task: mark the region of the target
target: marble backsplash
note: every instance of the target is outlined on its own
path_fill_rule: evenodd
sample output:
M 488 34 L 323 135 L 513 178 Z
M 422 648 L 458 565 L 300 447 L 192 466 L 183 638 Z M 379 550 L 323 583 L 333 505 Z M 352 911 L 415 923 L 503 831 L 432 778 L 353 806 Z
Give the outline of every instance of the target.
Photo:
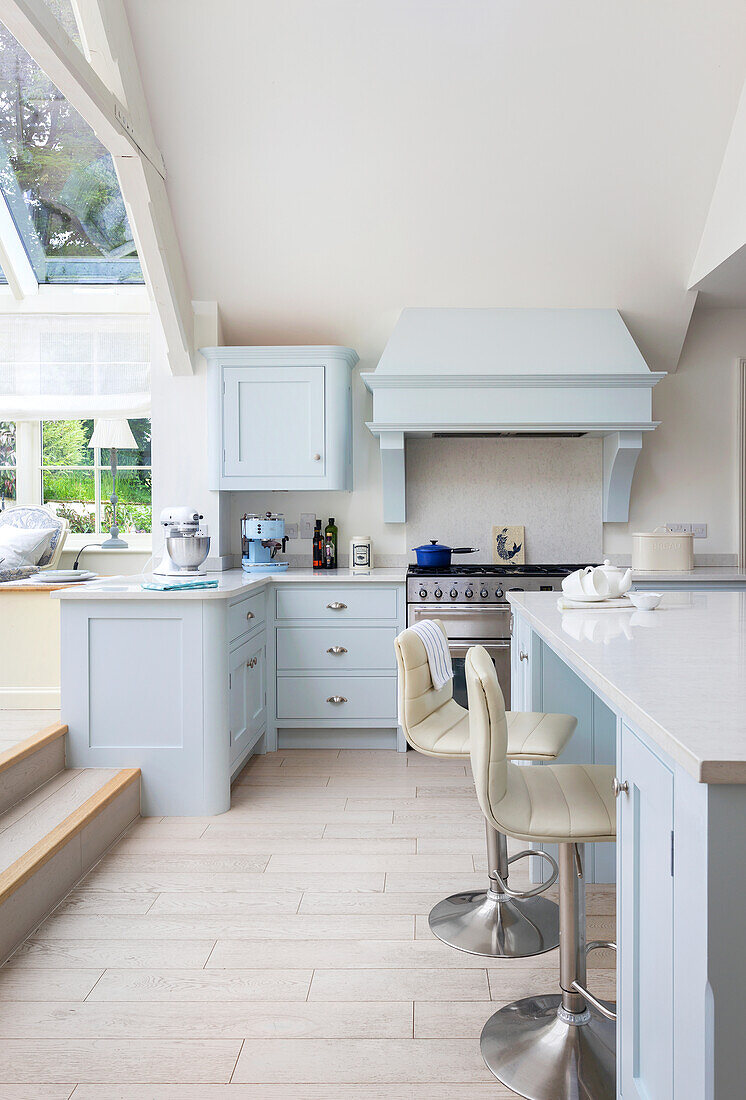
M 450 438 L 413 438 L 407 441 L 407 546 L 414 547 L 433 538 L 452 546 L 478 546 L 480 553 L 453 559 L 465 563 L 492 562 L 492 526 L 521 523 L 525 528 L 526 562 L 556 563 L 601 560 L 603 543 L 602 502 L 602 439 L 592 438 Z

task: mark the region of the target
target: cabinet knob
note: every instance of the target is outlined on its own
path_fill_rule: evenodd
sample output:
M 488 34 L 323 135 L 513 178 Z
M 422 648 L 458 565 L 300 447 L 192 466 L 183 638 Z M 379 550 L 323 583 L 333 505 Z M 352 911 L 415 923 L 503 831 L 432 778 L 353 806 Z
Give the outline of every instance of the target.
M 328 609 L 334 610 L 338 610 L 347 609 L 347 605 L 342 602 L 336 601 L 330 603 L 326 605 Z
M 521 661 L 528 661 L 529 659 L 529 654 L 523 651 L 519 651 L 519 657 Z
M 336 705 L 345 703 L 347 700 L 344 696 L 334 696 L 328 697 L 326 701 L 331 704 L 335 704 Z
M 336 645 L 327 649 L 327 654 L 338 655 L 344 654 L 348 652 L 346 648 L 342 646 Z
M 246 619 L 249 620 L 253 619 L 255 617 L 253 612 L 249 611 L 247 611 L 246 615 Z
M 618 777 L 614 777 L 613 782 L 613 789 L 615 798 L 618 798 L 620 794 L 625 793 L 625 794 L 629 793 L 629 785 L 628 781 L 621 781 Z
M 314 461 L 320 461 L 321 459 L 321 454 L 319 453 L 314 453 L 312 457 Z
M 255 657 L 246 662 L 246 667 L 249 668 L 254 668 L 258 661 L 258 659 L 259 658 Z

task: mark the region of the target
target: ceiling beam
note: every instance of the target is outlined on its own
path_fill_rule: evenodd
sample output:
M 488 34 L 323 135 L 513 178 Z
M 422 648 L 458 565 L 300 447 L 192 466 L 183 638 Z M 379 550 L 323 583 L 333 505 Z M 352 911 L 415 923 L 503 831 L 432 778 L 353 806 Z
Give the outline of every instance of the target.
M 123 0 L 75 0 L 83 45 L 90 53 L 90 61 L 65 32 L 43 0 L 0 0 L 0 20 L 86 121 L 112 155 L 148 289 L 165 335 L 169 365 L 173 374 L 182 375 L 193 373 L 194 319 L 190 292 L 165 186 L 165 166 L 154 139 Z
M 69 37 L 44 0 L 0 0 L 0 20 L 72 105 L 90 125 L 100 140 L 113 155 L 129 155 L 136 151 L 149 158 L 159 172 L 164 173 L 163 161 L 157 148 L 150 145 L 145 135 L 136 133 L 134 124 L 126 107 L 107 86 L 81 51 Z

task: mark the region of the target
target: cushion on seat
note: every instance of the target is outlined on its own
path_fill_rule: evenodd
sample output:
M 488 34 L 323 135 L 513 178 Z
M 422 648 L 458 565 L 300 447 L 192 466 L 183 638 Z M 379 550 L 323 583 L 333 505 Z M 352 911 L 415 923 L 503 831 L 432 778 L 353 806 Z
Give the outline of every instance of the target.
M 468 711 L 450 698 L 446 703 L 431 713 L 415 726 L 408 729 L 408 738 L 413 747 L 425 754 L 434 756 L 467 759 L 469 755 L 469 730 Z
M 577 719 L 570 715 L 535 712 L 514 712 L 506 711 L 508 741 L 507 750 L 508 756 L 513 759 L 534 760 L 555 760 L 569 741 L 577 726 Z
M 613 781 L 615 770 L 612 765 L 553 765 L 525 768 L 507 762 L 507 789 L 505 795 L 494 808 L 490 802 L 492 823 L 503 832 L 518 839 L 545 843 L 614 841 L 616 837 L 616 811 Z

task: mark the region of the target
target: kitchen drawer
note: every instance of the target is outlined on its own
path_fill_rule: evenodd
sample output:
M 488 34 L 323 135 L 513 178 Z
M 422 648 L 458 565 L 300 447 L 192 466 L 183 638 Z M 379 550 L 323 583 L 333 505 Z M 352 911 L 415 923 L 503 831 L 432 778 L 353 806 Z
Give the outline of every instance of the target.
M 395 676 L 344 676 L 278 676 L 277 681 L 277 719 L 311 720 L 326 719 L 334 723 L 361 719 L 395 723 L 397 708 L 397 681 Z M 331 703 L 327 700 L 333 697 L 342 697 L 343 702 Z
M 335 625 L 331 624 L 317 627 L 305 626 L 291 626 L 277 628 L 276 668 L 282 671 L 307 670 L 319 670 L 335 672 L 341 670 L 383 670 L 393 672 L 397 669 L 393 643 L 397 632 L 395 627 L 368 627 Z M 328 652 L 334 649 L 341 649 L 345 652 Z
M 278 620 L 299 619 L 325 619 L 337 621 L 364 619 L 397 620 L 398 593 L 396 588 L 373 588 L 368 585 L 343 584 L 337 587 L 316 585 L 307 587 L 286 586 L 276 589 L 276 614 Z
M 263 624 L 265 620 L 265 607 L 266 591 L 262 591 L 229 606 L 227 617 L 229 643 Z

